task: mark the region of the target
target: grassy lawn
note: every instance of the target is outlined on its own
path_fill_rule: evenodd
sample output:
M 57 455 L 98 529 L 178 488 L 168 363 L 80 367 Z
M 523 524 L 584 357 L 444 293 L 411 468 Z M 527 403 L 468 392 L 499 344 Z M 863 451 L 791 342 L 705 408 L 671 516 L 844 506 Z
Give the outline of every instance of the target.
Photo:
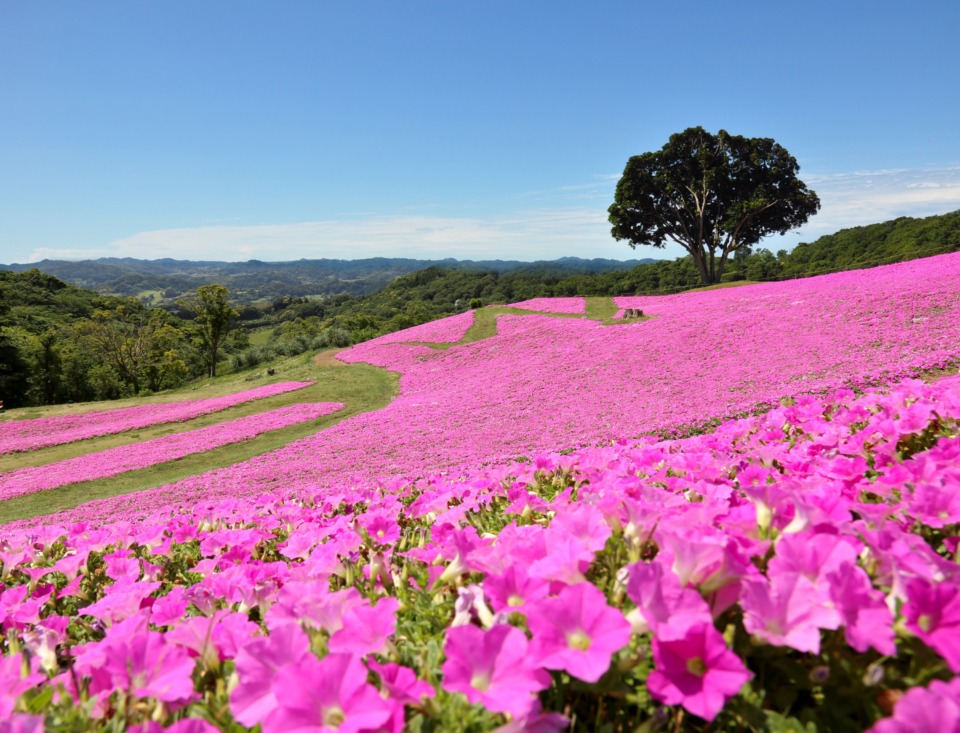
M 251 331 L 248 335 L 250 346 L 261 346 L 267 344 L 273 337 L 273 328 L 262 328 Z
M 134 296 L 138 299 L 143 299 L 145 298 L 152 302 L 162 300 L 163 296 L 163 290 L 146 290 L 138 293 Z
M 262 434 L 256 438 L 110 478 L 74 484 L 0 502 L 0 523 L 46 514 L 74 507 L 91 500 L 116 496 L 156 487 L 216 468 L 227 466 L 279 448 L 288 443 L 315 433 L 354 415 L 386 406 L 397 393 L 399 375 L 367 364 L 344 364 L 333 359 L 337 349 L 317 355 L 306 354 L 276 362 L 277 376 L 283 380 L 316 380 L 316 384 L 298 391 L 256 401 L 182 424 L 159 426 L 117 436 L 112 436 L 36 451 L 40 463 L 84 454 L 111 446 L 109 441 L 120 439 L 114 445 L 134 443 L 164 434 L 186 430 L 298 402 L 342 402 L 347 406 L 339 412 L 305 423 Z M 240 373 L 215 379 L 205 396 L 230 393 L 260 385 L 263 381 L 247 382 Z M 29 453 L 3 457 L 3 469 L 28 465 L 33 456 Z M 183 399 L 185 394 L 165 394 L 168 400 Z
M 611 297 L 588 297 L 586 300 L 586 317 L 590 319 L 605 322 L 613 318 L 619 309 Z

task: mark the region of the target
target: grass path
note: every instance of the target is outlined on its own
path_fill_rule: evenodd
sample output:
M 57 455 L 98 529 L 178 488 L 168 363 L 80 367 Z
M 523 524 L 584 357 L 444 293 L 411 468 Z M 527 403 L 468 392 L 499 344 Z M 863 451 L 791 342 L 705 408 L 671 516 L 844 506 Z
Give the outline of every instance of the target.
M 600 322 L 605 325 L 615 325 L 648 320 L 655 316 L 647 316 L 630 320 L 612 320 L 619 308 L 610 297 L 586 297 L 586 314 L 570 314 L 536 311 L 508 306 L 489 306 L 474 310 L 474 322 L 460 341 L 451 343 L 415 342 L 400 342 L 409 345 L 417 345 L 442 350 L 492 337 L 497 334 L 497 318 L 502 315 L 540 315 L 558 318 L 588 319 Z

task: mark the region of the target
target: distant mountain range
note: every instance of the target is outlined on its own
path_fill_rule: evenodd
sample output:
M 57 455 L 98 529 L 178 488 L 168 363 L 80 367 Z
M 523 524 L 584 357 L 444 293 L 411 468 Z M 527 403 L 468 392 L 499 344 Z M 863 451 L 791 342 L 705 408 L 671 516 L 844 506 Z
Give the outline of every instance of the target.
M 422 260 L 402 258 L 373 258 L 354 260 L 327 259 L 268 262 L 253 260 L 242 262 L 196 261 L 168 259 L 146 260 L 130 258 L 104 258 L 80 261 L 44 260 L 36 263 L 0 265 L 0 269 L 22 272 L 33 269 L 52 275 L 67 283 L 104 294 L 138 297 L 154 305 L 169 303 L 205 284 L 218 283 L 228 288 L 235 303 L 247 304 L 287 296 L 324 296 L 340 294 L 363 295 L 378 292 L 396 277 L 434 266 L 453 269 L 486 270 L 502 273 L 524 271 L 565 276 L 579 274 L 615 272 L 658 261 L 650 258 L 627 261 L 566 257 L 555 260 L 531 262 L 498 260 L 482 261 L 448 259 L 438 260 Z

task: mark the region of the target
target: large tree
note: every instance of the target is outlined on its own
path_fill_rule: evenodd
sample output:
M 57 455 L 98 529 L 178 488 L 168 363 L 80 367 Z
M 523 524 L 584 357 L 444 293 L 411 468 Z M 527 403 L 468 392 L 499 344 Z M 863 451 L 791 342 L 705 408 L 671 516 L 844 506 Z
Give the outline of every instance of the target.
M 613 238 L 628 241 L 631 247 L 646 245 L 663 248 L 669 239 L 683 246 L 696 264 L 703 284 L 719 282 L 729 255 L 757 244 L 763 237 L 776 233 L 782 234 L 805 223 L 820 207 L 819 198 L 796 176 L 800 166 L 787 150 L 770 138 L 749 138 L 731 135 L 723 130 L 714 135 L 698 126 L 673 135 L 662 149 L 631 157 L 617 186 L 614 203 L 608 209 Z
M 221 285 L 214 284 L 199 287 L 195 296 L 177 303 L 193 312 L 196 329 L 202 348 L 207 356 L 210 377 L 215 377 L 219 350 L 226 340 L 231 328 L 233 320 L 240 314 L 231 304 L 228 289 Z
M 94 355 L 100 365 L 108 365 L 126 383 L 133 394 L 138 394 L 145 386 L 155 391 L 163 387 L 163 378 L 157 378 L 158 371 L 162 374 L 172 360 L 176 361 L 180 357 L 171 353 L 182 349 L 183 337 L 171 324 L 172 316 L 159 309 L 147 309 L 137 305 L 120 305 L 112 310 L 95 311 L 92 318 L 77 322 L 73 330 L 89 353 Z

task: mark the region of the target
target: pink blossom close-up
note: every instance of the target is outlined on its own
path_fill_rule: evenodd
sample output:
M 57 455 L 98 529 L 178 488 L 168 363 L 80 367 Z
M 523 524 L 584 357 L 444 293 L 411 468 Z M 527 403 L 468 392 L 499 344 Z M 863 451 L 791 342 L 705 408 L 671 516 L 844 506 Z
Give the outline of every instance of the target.
M 532 633 L 530 656 L 538 664 L 549 669 L 561 669 L 586 682 L 597 682 L 609 667 L 612 656 L 629 643 L 631 632 L 630 625 L 620 611 L 608 605 L 602 592 L 590 583 L 580 583 L 564 588 L 557 596 L 538 600 L 527 612 L 527 621 Z
M 652 651 L 656 666 L 648 679 L 648 688 L 653 697 L 669 705 L 681 705 L 689 712 L 707 720 L 714 720 L 729 698 L 737 693 L 753 677 L 740 660 L 726 645 L 721 635 L 709 624 L 697 623 L 690 626 L 682 637 L 664 640 L 654 637 Z
M 444 689 L 464 694 L 470 703 L 480 703 L 490 710 L 522 717 L 533 709 L 536 693 L 550 686 L 550 677 L 547 672 L 532 665 L 527 652 L 528 646 L 526 637 L 519 629 L 506 625 L 497 625 L 486 631 L 471 625 L 448 628 L 444 650 L 446 658 L 442 668 Z

